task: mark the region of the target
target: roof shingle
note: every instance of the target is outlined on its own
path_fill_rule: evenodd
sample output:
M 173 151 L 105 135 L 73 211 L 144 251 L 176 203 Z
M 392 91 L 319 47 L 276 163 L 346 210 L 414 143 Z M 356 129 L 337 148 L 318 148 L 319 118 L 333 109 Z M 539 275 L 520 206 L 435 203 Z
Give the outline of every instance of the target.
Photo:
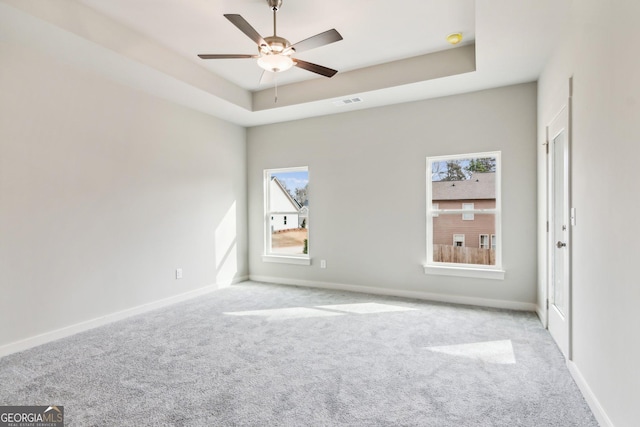
M 470 179 L 462 181 L 436 181 L 432 182 L 432 201 L 443 200 L 455 200 L 478 199 L 495 199 L 495 172 L 489 173 L 474 173 Z

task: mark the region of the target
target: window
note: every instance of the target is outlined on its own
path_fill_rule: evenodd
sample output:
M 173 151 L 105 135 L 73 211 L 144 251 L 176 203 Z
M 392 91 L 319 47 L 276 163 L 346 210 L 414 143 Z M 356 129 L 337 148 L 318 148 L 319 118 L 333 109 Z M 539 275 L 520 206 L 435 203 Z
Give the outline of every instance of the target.
M 272 169 L 264 171 L 265 219 L 265 240 L 263 261 L 310 265 L 309 253 L 309 232 L 308 167 L 297 167 L 284 169 Z
M 462 220 L 468 221 L 469 220 L 474 220 L 474 214 L 472 213 L 463 213 L 462 216 Z M 462 209 L 465 210 L 469 210 L 473 211 L 474 207 L 474 203 L 463 203 L 462 205 Z
M 500 152 L 488 152 L 462 155 L 427 157 L 427 258 L 424 268 L 426 274 L 438 274 L 503 279 L 504 275 L 501 258 L 501 249 L 498 240 L 501 236 L 501 221 Z
M 489 235 L 487 234 L 480 234 L 479 239 L 479 248 L 484 249 L 488 249 L 490 244 L 489 241 Z

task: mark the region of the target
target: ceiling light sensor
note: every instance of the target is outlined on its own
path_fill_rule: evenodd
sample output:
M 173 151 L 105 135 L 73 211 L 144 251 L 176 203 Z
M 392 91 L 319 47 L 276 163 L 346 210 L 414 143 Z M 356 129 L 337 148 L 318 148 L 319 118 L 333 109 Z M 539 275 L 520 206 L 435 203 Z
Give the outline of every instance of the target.
M 452 33 L 447 36 L 446 38 L 447 42 L 453 45 L 457 45 L 459 43 L 463 40 L 463 34 L 460 32 L 455 32 L 457 33 Z

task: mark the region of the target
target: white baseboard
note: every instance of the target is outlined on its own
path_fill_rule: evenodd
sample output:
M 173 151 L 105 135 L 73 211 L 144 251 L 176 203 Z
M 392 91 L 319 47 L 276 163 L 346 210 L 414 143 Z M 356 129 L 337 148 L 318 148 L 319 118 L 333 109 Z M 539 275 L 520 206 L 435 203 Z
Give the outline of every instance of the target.
M 201 296 L 236 283 L 248 280 L 248 276 L 242 276 L 236 278 L 228 283 L 210 285 L 194 290 L 156 301 L 144 304 L 75 324 L 52 331 L 47 332 L 15 342 L 0 346 L 0 357 L 15 353 L 82 332 L 127 318 L 133 316 L 171 305 L 197 297 Z
M 545 310 L 540 306 L 538 305 L 537 304 L 535 310 L 538 317 L 542 324 L 545 329 L 547 328 L 547 319 Z
M 463 296 L 429 293 L 424 292 L 385 288 L 371 287 L 366 286 L 302 280 L 274 277 L 250 275 L 249 279 L 253 281 L 270 283 L 337 290 L 401 297 L 466 305 L 535 312 L 536 308 L 536 304 L 523 302 L 489 299 Z
M 222 282 L 218 282 L 215 286 L 219 289 L 225 288 L 235 284 L 249 280 L 249 275 L 245 275 L 243 276 L 234 277 L 234 278 L 230 280 L 226 280 Z
M 587 382 L 582 375 L 574 361 L 568 360 L 567 363 L 568 368 L 574 380 L 578 386 L 600 426 L 605 427 L 614 427 L 614 425 L 599 402 L 595 395 L 590 388 Z

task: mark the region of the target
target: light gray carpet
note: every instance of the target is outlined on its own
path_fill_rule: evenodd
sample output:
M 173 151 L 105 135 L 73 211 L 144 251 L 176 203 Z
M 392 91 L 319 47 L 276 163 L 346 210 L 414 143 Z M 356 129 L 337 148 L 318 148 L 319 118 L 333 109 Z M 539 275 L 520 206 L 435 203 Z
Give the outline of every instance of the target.
M 534 314 L 448 305 L 396 298 L 245 282 L 200 298 L 129 319 L 0 359 L 0 405 L 63 405 L 68 426 L 419 426 L 598 426 L 569 373 L 560 353 Z

